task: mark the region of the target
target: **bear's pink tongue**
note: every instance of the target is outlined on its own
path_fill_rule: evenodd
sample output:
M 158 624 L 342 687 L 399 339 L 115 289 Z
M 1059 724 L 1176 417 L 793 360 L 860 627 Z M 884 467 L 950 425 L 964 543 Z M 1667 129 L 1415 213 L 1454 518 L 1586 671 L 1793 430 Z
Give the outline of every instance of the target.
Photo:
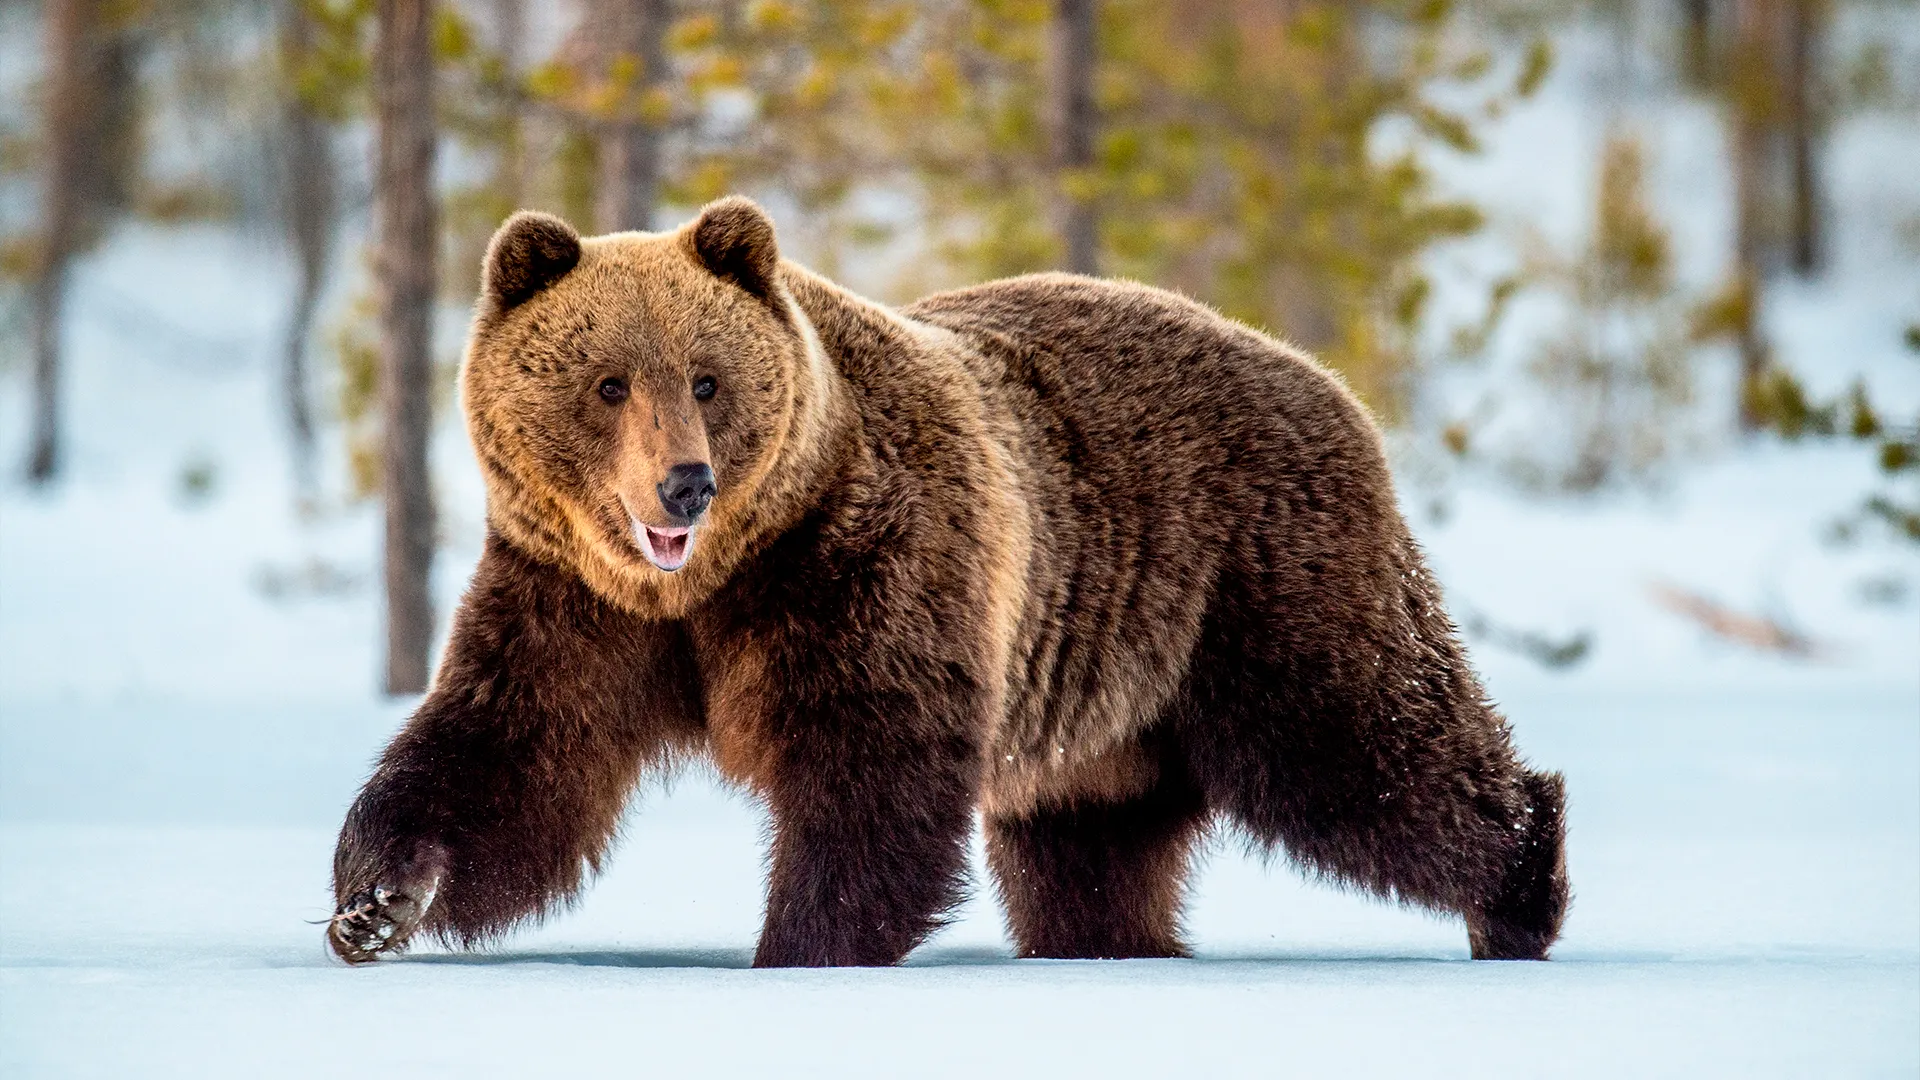
M 690 546 L 691 530 L 686 527 L 659 529 L 636 520 L 643 549 L 649 560 L 660 569 L 668 571 L 677 570 L 685 564 Z

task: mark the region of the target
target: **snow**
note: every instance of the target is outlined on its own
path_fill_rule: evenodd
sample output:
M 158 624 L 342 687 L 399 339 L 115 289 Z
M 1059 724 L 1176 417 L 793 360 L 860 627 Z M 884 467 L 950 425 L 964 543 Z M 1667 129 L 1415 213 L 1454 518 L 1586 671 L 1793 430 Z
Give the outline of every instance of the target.
M 1194 960 L 1086 963 L 1012 961 L 982 872 L 958 921 L 894 971 L 747 971 L 760 915 L 763 817 L 698 770 L 640 797 L 607 873 L 573 908 L 476 955 L 425 948 L 404 960 L 348 970 L 321 946 L 332 830 L 409 703 L 376 700 L 376 517 L 363 505 L 294 511 L 270 372 L 285 274 L 274 256 L 217 229 L 125 232 L 81 272 L 71 330 L 71 478 L 51 494 L 0 485 L 0 1076 L 600 1075 L 607 1072 L 923 1076 L 1201 1075 L 1892 1076 L 1920 1070 L 1920 557 L 1883 539 L 1836 550 L 1822 534 L 1875 480 L 1854 448 L 1726 448 L 1651 491 L 1544 504 L 1462 480 L 1437 520 L 1410 487 L 1408 508 L 1451 598 L 1510 625 L 1596 633 L 1592 658 L 1566 673 L 1479 644 L 1473 654 L 1530 760 L 1568 774 L 1574 909 L 1552 964 L 1470 964 L 1462 926 L 1326 887 L 1224 835 L 1208 845 L 1188 913 Z M 1842 248 L 1827 284 L 1786 289 L 1775 315 L 1782 347 L 1839 341 L 1811 370 L 1834 386 L 1865 370 L 1911 401 L 1920 382 L 1896 347 L 1915 275 L 1883 247 L 1889 193 L 1920 159 L 1914 128 L 1869 118 L 1838 133 L 1834 174 Z M 1541 201 L 1541 215 L 1573 216 L 1598 126 L 1580 123 L 1573 73 L 1512 116 L 1512 138 L 1455 179 Z M 1665 581 L 1780 619 L 1830 648 L 1814 662 L 1764 657 L 1715 639 L 1652 603 L 1649 588 Z M 436 580 L 444 611 L 479 554 L 480 490 L 456 424 L 435 443 L 444 543 Z M 1693 208 L 1708 121 L 1685 107 L 1667 117 L 1664 192 Z M 0 461 L 17 461 L 25 407 L 24 372 L 0 369 Z M 259 584 L 320 563 L 344 583 L 340 595 L 272 595 Z M 1906 598 L 1865 605 L 1857 585 L 1869 575 L 1906 582 Z M 198 461 L 216 468 L 206 497 L 185 494 L 180 471 Z

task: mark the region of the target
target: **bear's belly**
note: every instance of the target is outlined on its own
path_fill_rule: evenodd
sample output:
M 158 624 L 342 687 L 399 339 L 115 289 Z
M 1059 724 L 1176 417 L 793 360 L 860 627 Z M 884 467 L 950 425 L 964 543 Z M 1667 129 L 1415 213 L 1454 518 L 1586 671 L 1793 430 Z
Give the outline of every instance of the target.
M 1158 777 L 1158 763 L 1142 744 L 1142 733 L 1164 715 L 1180 693 L 1200 632 L 1200 605 L 1157 602 L 1152 598 L 1180 594 L 1149 580 L 1139 589 L 1111 587 L 1117 576 L 1111 566 L 1091 562 L 1073 566 L 1029 595 L 1029 607 L 1017 632 L 1001 717 L 994 731 L 979 804 L 993 816 L 1018 816 L 1042 807 L 1127 800 L 1145 793 Z M 1212 575 L 1208 567 L 1193 574 L 1196 579 Z
M 1051 755 L 1043 753 L 1025 754 L 999 749 L 987 769 L 979 800 L 980 810 L 989 817 L 1020 817 L 1042 808 L 1059 808 L 1084 802 L 1105 803 L 1125 801 L 1145 793 L 1157 778 L 1157 764 L 1136 739 L 1096 748 L 1057 746 Z
M 1034 743 L 1044 703 L 1037 703 L 1031 716 L 1016 708 L 997 728 L 991 740 L 976 803 L 984 814 L 997 817 L 1017 817 L 1045 807 L 1062 807 L 1079 802 L 1121 802 L 1144 793 L 1157 777 L 1157 764 L 1137 738 L 1145 723 L 1123 716 L 1069 724 L 1039 746 Z M 728 780 L 747 789 L 765 791 L 777 766 L 767 728 L 769 702 L 775 697 L 764 656 L 741 650 L 726 664 L 709 667 L 705 706 L 709 749 L 714 764 Z

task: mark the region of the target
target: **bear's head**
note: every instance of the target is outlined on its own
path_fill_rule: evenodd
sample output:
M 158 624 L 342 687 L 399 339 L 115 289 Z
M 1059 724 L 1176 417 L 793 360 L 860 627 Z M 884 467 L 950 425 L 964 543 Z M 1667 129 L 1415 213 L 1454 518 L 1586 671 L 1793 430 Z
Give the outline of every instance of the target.
M 719 587 L 741 560 L 803 510 L 832 436 L 838 386 L 809 323 L 787 288 L 771 222 L 754 202 L 734 196 L 712 203 L 690 225 L 672 233 L 626 233 L 583 239 L 559 217 L 522 211 L 508 220 L 490 242 L 462 377 L 463 408 L 487 485 L 489 526 L 535 556 L 571 568 L 605 598 L 639 614 L 676 617 Z

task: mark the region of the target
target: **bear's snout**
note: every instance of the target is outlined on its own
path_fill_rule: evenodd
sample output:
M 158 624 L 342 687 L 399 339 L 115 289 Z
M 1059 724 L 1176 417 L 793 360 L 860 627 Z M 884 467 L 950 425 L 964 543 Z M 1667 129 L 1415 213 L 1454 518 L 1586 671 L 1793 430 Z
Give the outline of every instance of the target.
M 669 469 L 666 479 L 657 486 L 658 496 L 665 511 L 676 524 L 693 524 L 702 516 L 717 492 L 714 473 L 706 462 L 676 464 Z

